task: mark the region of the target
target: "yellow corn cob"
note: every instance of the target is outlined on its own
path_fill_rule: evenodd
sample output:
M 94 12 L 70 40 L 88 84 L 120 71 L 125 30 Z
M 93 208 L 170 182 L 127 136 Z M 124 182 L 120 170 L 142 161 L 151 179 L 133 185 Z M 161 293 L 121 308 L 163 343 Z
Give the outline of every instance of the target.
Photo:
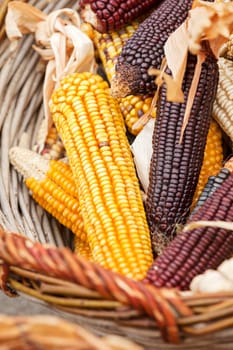
M 140 23 L 139 21 L 134 21 L 129 25 L 127 25 L 118 31 L 113 32 L 106 34 L 102 34 L 97 31 L 93 29 L 88 28 L 87 24 L 85 24 L 85 31 L 91 38 L 93 40 L 98 53 L 101 60 L 108 79 L 110 83 L 115 73 L 115 64 L 125 42 L 131 37 L 138 27 Z M 139 118 L 149 110 L 152 101 L 152 97 L 146 96 L 135 96 L 131 95 L 124 98 L 118 99 L 119 106 L 127 127 L 132 134 L 137 135 L 142 128 L 133 129 L 134 124 L 138 121 Z M 151 116 L 155 117 L 155 110 Z
M 74 237 L 74 251 L 76 255 L 81 256 L 86 259 L 90 261 L 93 261 L 93 257 L 91 252 L 89 244 L 85 241 L 81 240 L 76 234 Z
M 231 141 L 233 141 L 233 61 L 229 60 L 225 58 L 221 57 L 218 61 L 219 69 L 219 80 L 216 98 L 214 103 L 213 110 L 213 116 L 218 123 L 226 134 L 230 137 Z
M 125 134 L 124 122 L 118 106 L 115 99 L 111 97 L 108 85 L 100 76 L 89 73 L 76 73 L 65 78 L 53 95 L 50 107 L 53 119 L 63 141 L 78 190 L 81 210 L 88 239 L 94 260 L 107 268 L 138 280 L 144 278 L 149 267 L 152 262 L 152 254 L 150 236 L 138 182 L 128 141 Z
M 86 242 L 87 238 L 81 213 L 79 201 L 77 196 L 77 192 L 70 166 L 61 161 L 51 160 L 45 159 L 37 153 L 23 148 L 15 147 L 10 150 L 10 160 L 12 164 L 16 169 L 24 178 L 26 186 L 30 189 L 32 196 L 38 204 L 52 215 L 62 224 L 68 228 L 83 241 Z
M 212 119 L 210 126 L 207 138 L 204 156 L 203 162 L 201 170 L 199 177 L 198 183 L 192 203 L 191 210 L 195 207 L 196 203 L 208 180 L 209 176 L 214 176 L 219 172 L 222 167 L 223 161 L 223 155 L 222 136 L 222 132 L 220 128 L 216 122 Z

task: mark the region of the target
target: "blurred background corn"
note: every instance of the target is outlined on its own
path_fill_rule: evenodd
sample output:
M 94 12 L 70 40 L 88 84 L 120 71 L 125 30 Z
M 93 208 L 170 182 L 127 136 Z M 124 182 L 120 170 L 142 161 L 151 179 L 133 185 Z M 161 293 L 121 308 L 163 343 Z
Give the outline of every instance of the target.
M 94 260 L 105 267 L 138 280 L 144 278 L 147 271 L 152 261 L 152 253 L 150 236 L 140 191 L 139 183 L 136 174 L 129 144 L 125 132 L 124 122 L 118 106 L 115 99 L 111 97 L 108 85 L 100 76 L 89 73 L 77 73 L 66 77 L 53 95 L 50 107 L 53 119 L 63 141 L 74 177 L 79 196 L 80 205 L 88 240 Z

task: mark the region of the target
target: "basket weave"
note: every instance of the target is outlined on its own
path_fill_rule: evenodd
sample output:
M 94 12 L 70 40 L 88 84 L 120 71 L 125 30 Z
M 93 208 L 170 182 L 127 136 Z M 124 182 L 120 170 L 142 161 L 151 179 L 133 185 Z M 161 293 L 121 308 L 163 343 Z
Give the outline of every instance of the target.
M 210 347 L 217 350 L 232 349 L 233 339 L 233 293 L 202 294 L 180 293 L 175 290 L 158 289 L 144 285 L 103 269 L 96 265 L 74 256 L 67 247 L 71 247 L 72 235 L 33 201 L 23 183 L 22 179 L 9 164 L 8 152 L 11 147 L 21 143 L 30 148 L 34 145 L 39 127 L 43 117 L 42 88 L 45 67 L 38 55 L 31 49 L 33 37 L 29 36 L 20 41 L 17 51 L 10 52 L 8 39 L 2 37 L 0 47 L 0 109 L 0 225 L 4 228 L 0 230 L 0 286 L 9 296 L 26 295 L 40 300 L 50 307 L 56 307 L 61 316 L 74 320 L 97 334 L 112 333 L 128 337 L 147 349 L 206 349 Z M 55 9 L 66 7 L 77 7 L 77 1 L 50 1 L 43 0 L 29 2 L 47 13 Z M 6 231 L 20 232 L 26 236 L 12 234 Z

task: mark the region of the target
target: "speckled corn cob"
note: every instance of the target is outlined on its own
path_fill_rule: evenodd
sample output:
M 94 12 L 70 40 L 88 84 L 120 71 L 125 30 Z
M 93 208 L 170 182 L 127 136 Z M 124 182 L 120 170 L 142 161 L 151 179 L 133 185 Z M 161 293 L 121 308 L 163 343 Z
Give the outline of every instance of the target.
M 178 28 L 186 18 L 192 4 L 192 0 L 185 0 L 181 1 L 173 0 L 164 0 L 153 12 L 150 16 L 141 23 L 139 27 L 132 37 L 127 42 L 123 48 L 116 65 L 116 75 L 112 82 L 112 93 L 114 97 L 124 97 L 128 95 L 135 95 L 139 94 L 143 95 L 148 93 L 153 94 L 155 87 L 154 76 L 150 76 L 148 73 L 148 68 L 160 68 L 164 54 L 163 47 L 170 34 Z
M 125 26 L 118 31 L 116 31 L 106 34 L 102 34 L 94 30 L 90 34 L 97 50 L 100 58 L 102 62 L 105 72 L 110 83 L 115 73 L 115 65 L 118 57 L 121 51 L 123 46 L 126 42 L 133 34 L 138 27 L 140 22 L 139 21 L 135 21 L 130 24 Z M 136 136 L 143 126 L 135 129 L 133 127 L 140 117 L 149 111 L 152 101 L 152 97 L 146 96 L 137 96 L 131 95 L 124 98 L 119 98 L 118 100 L 121 112 L 124 118 L 127 127 L 130 132 Z M 155 115 L 155 110 L 152 113 L 153 118 Z
M 212 107 L 216 92 L 218 80 L 218 68 L 216 60 L 211 53 L 207 45 L 205 48 L 207 55 L 205 61 L 202 65 L 201 73 L 188 124 L 185 131 L 182 143 L 179 142 L 187 98 L 194 73 L 197 58 L 189 53 L 186 71 L 184 78 L 183 87 L 185 98 L 185 103 L 175 103 L 167 102 L 166 97 L 166 89 L 164 86 L 161 91 L 160 101 L 157 107 L 157 114 L 153 138 L 153 151 L 150 169 L 149 186 L 147 194 L 146 209 L 147 217 L 151 233 L 154 251 L 160 254 L 163 249 L 174 236 L 177 224 L 184 224 L 188 215 L 197 184 L 202 164 L 207 136 L 211 119 Z
M 81 210 L 88 239 L 94 260 L 107 268 L 136 279 L 143 279 L 152 261 L 152 254 L 150 237 L 139 186 L 128 141 L 126 137 L 123 119 L 116 101 L 110 96 L 108 84 L 100 76 L 88 73 L 68 75 L 61 83 L 59 87 L 52 96 L 51 111 L 53 119 L 63 141 L 74 177 L 79 196 Z
M 219 81 L 217 93 L 213 109 L 213 116 L 226 134 L 227 134 L 233 143 L 233 62 L 223 57 L 218 59 L 219 71 Z
M 198 182 L 191 206 L 191 211 L 196 205 L 197 201 L 205 186 L 207 182 L 209 177 L 217 174 L 220 170 L 222 166 L 223 162 L 223 152 L 222 137 L 222 133 L 221 129 L 216 122 L 212 119 L 211 121 L 206 143 L 203 162 L 198 180 Z
M 52 126 L 49 131 L 46 139 L 45 146 L 41 154 L 42 155 L 47 159 L 59 159 L 65 156 L 65 152 L 64 147 L 63 145 L 56 129 L 54 126 Z
M 205 202 L 219 186 L 227 179 L 231 172 L 230 170 L 226 168 L 222 168 L 216 176 L 210 176 L 199 197 L 194 208 L 191 213 L 190 217 L 188 218 L 191 218 Z
M 162 255 L 157 258 L 149 270 L 145 281 L 153 284 L 157 287 L 176 287 L 182 290 L 188 289 L 191 281 L 195 276 L 202 273 L 208 269 L 215 269 L 226 259 L 230 257 L 233 251 L 233 231 L 206 226 L 201 228 L 190 230 L 192 231 L 182 231 L 169 245 L 164 251 Z M 214 220 L 233 221 L 233 174 L 231 174 L 222 184 L 206 201 L 200 209 L 192 217 L 192 222 L 203 220 Z
M 48 160 L 36 153 L 27 149 L 15 147 L 10 150 L 10 161 L 15 168 L 24 178 L 26 185 L 31 192 L 32 196 L 38 204 L 52 215 L 62 224 L 68 228 L 83 241 L 87 241 L 87 236 L 85 231 L 78 198 L 77 192 L 70 167 L 62 161 Z
M 137 0 L 98 0 L 100 1 L 92 0 L 81 0 L 80 3 L 81 10 L 81 14 L 85 21 L 91 23 L 95 29 L 102 33 L 105 33 L 110 31 L 117 30 L 125 24 L 130 22 L 143 14 L 143 13 L 159 3 L 162 0 L 143 0 L 145 1 Z

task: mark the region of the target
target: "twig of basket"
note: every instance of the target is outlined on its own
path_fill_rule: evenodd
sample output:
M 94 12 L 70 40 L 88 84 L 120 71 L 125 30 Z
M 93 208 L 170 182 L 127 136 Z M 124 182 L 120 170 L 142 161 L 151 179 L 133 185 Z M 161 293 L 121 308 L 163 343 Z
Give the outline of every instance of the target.
M 177 291 L 172 289 L 171 290 L 159 289 L 127 278 L 121 275 L 105 269 L 98 265 L 83 259 L 75 255 L 68 248 L 58 248 L 30 241 L 26 237 L 0 230 L 0 257 L 7 264 L 71 282 L 92 290 L 99 292 L 103 299 L 107 301 L 106 306 L 109 301 L 116 302 L 115 307 L 119 307 L 120 303 L 147 315 L 151 318 L 155 320 L 165 340 L 176 343 L 180 341 L 179 334 L 179 330 L 177 326 L 177 314 L 181 317 L 192 316 L 192 310 L 182 302 Z M 15 288 L 22 288 L 25 293 L 53 303 L 55 300 L 53 296 L 45 296 L 40 293 L 33 283 L 31 288 L 28 284 L 23 286 L 17 281 L 13 281 L 10 275 L 9 279 Z M 56 297 L 61 306 L 71 306 L 67 300 Z M 80 307 L 81 303 L 78 301 L 73 301 L 76 307 Z M 93 304 L 90 300 L 85 306 Z M 99 304 L 95 303 L 92 307 L 96 307 Z M 104 305 L 104 301 L 99 303 Z

